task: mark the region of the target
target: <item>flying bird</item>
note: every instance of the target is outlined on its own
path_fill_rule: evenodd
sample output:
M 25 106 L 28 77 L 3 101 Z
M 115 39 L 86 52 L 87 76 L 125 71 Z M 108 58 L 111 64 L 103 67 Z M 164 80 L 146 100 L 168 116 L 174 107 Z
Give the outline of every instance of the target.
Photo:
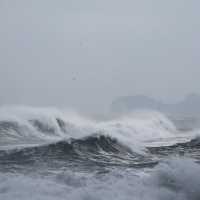
M 74 82 L 75 78 L 75 76 L 73 79 Z

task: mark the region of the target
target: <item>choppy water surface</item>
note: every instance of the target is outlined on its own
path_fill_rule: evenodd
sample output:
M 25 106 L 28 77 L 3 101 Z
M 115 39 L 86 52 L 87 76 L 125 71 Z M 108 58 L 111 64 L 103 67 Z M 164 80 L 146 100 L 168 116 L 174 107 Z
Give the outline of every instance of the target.
M 195 200 L 200 199 L 200 179 L 199 150 L 200 146 L 198 118 L 177 118 L 169 119 L 157 112 L 142 111 L 129 116 L 101 121 L 94 121 L 83 118 L 72 113 L 63 112 L 53 109 L 39 109 L 24 107 L 13 107 L 11 108 L 1 108 L 0 113 L 0 199 L 85 199 L 89 200 L 98 199 L 153 199 L 164 200 L 173 199 L 188 200 L 190 199 Z

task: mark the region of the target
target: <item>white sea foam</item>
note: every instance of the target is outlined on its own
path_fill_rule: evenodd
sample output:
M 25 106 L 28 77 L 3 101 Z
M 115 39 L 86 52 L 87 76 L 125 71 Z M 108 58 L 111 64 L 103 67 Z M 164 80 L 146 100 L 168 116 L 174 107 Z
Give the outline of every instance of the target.
M 119 143 L 129 148 L 133 151 L 141 154 L 145 154 L 144 142 L 154 140 L 172 138 L 176 138 L 178 135 L 175 127 L 171 121 L 161 114 L 155 111 L 139 111 L 133 114 L 126 116 L 105 121 L 98 121 L 87 119 L 76 114 L 65 110 L 63 112 L 53 108 L 37 108 L 21 106 L 6 106 L 0 108 L 0 121 L 9 121 L 16 124 L 20 127 L 20 131 L 13 130 L 2 132 L 0 134 L 4 134 L 4 137 L 8 136 L 10 138 L 19 136 L 18 139 L 36 139 L 52 141 L 74 138 L 76 139 L 88 136 L 93 133 L 95 133 L 107 135 L 117 139 Z M 39 123 L 43 130 L 38 130 L 38 128 L 31 123 L 34 119 Z M 61 124 L 61 128 L 58 123 L 58 118 Z
M 10 174 L 0 174 L 0 199 L 16 199 L 21 200 L 27 199 L 34 200 L 38 199 L 47 200 L 55 199 L 60 200 L 68 199 L 73 200 L 108 200 L 112 199 L 121 200 L 125 199 L 128 200 L 200 200 L 200 166 L 191 159 L 187 158 L 172 157 L 154 168 L 152 172 L 142 172 L 124 168 L 122 169 L 109 169 L 108 173 L 102 174 L 95 173 L 91 174 L 78 174 L 70 172 L 60 172 L 48 178 L 30 177 L 24 175 Z

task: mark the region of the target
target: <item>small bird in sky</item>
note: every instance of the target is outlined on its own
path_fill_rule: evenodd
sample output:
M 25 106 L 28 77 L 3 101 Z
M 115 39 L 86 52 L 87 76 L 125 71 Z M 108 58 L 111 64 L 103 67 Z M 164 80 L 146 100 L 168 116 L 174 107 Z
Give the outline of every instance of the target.
M 82 46 L 83 46 L 81 42 L 80 44 Z
M 75 78 L 75 76 L 73 79 L 74 82 Z

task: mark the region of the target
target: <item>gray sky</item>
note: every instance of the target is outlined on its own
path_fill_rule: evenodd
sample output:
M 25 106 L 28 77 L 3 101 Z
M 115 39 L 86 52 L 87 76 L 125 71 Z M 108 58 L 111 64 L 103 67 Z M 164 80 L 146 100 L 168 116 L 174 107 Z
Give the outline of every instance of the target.
M 0 0 L 0 105 L 15 104 L 38 106 L 71 107 L 83 113 L 100 113 L 108 110 L 111 102 L 117 96 L 129 96 L 137 94 L 144 94 L 150 97 L 162 100 L 166 103 L 173 103 L 184 99 L 186 95 L 192 92 L 200 93 L 200 0 L 194 0 L 150 0 L 74 0 Z

